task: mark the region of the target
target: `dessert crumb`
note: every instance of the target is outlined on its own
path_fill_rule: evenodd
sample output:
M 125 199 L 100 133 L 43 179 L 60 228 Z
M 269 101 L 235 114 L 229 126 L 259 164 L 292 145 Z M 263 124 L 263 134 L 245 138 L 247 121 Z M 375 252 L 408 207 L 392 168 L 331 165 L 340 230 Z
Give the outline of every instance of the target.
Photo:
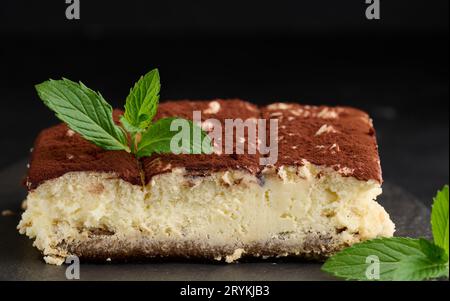
M 2 210 L 1 215 L 4 216 L 14 216 L 15 214 L 15 212 L 11 210 L 7 209 L 8 210 Z

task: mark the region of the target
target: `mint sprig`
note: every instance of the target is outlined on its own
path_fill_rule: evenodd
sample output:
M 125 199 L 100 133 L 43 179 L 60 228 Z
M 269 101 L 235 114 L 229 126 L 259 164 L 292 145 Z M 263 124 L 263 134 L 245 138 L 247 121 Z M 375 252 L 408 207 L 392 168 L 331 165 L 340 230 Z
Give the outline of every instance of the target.
M 78 133 L 86 139 L 103 148 L 109 150 L 121 150 L 130 151 L 125 133 L 114 123 L 112 116 L 112 108 L 104 99 L 100 94 L 88 88 L 82 83 L 78 83 L 65 79 L 60 80 L 50 80 L 35 86 L 39 96 L 48 107 L 55 112 L 57 117 L 67 124 L 74 131 Z
M 170 141 L 175 135 L 179 134 L 180 130 L 172 130 L 170 126 L 172 121 L 181 118 L 164 118 L 153 123 L 152 121 L 157 112 L 160 88 L 160 79 L 158 70 L 154 69 L 140 78 L 131 90 L 126 100 L 124 115 L 121 118 L 121 126 L 115 124 L 112 114 L 112 108 L 106 101 L 101 94 L 90 89 L 81 83 L 76 83 L 67 79 L 57 80 L 50 80 L 35 86 L 40 98 L 49 108 L 55 112 L 56 116 L 64 122 L 73 130 L 92 143 L 107 150 L 124 150 L 132 153 L 139 157 L 148 156 L 154 153 L 171 153 Z M 187 140 L 190 144 L 182 149 L 182 153 L 211 153 L 210 139 L 202 129 L 190 121 L 185 120 L 188 125 L 190 131 L 199 131 L 201 135 L 200 143 L 191 138 Z
M 434 243 L 423 238 L 417 239 L 399 237 L 374 239 L 357 244 L 343 250 L 328 259 L 322 267 L 322 270 L 337 277 L 349 280 L 398 280 L 403 281 L 408 280 L 413 281 L 445 277 L 449 278 L 448 229 L 448 211 L 449 195 L 448 186 L 445 186 L 437 195 L 434 200 L 433 210 L 431 219 L 433 229 Z
M 160 79 L 158 70 L 154 69 L 141 77 L 131 90 L 126 100 L 124 116 L 123 114 L 121 121 L 128 132 L 132 133 L 141 132 L 147 129 L 155 115 L 156 114 L 158 105 L 160 88 Z

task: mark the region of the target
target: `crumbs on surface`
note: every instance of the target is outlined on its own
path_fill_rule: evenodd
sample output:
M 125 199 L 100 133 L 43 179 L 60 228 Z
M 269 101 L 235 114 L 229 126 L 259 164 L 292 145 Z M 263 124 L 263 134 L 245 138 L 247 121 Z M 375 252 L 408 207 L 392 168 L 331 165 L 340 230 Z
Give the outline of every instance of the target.
M 13 216 L 17 214 L 13 211 L 8 209 L 4 210 L 2 210 L 1 215 L 4 216 Z

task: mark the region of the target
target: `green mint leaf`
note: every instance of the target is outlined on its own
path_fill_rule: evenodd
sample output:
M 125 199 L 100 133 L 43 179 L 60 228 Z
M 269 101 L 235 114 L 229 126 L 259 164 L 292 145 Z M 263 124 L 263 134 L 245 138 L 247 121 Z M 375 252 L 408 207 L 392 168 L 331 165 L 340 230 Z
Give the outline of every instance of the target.
M 447 184 L 440 192 L 439 190 L 434 200 L 432 208 L 431 220 L 433 237 L 435 244 L 439 246 L 444 249 L 448 258 L 449 252 L 449 188 Z
M 397 281 L 418 281 L 423 280 L 434 279 L 444 277 L 448 277 L 448 264 L 442 263 L 436 263 L 428 258 L 413 256 L 402 261 L 394 272 L 392 280 Z
M 437 245 L 425 239 L 421 238 L 419 240 L 419 244 L 422 251 L 429 259 L 436 263 L 447 263 L 448 261 L 448 257 L 444 249 Z
M 144 131 L 143 129 L 136 127 L 129 123 L 129 122 L 123 115 L 120 117 L 120 121 L 123 127 L 126 131 L 126 132 L 131 133 L 138 133 Z
M 123 150 L 130 151 L 127 145 L 127 139 L 125 133 L 114 123 L 112 115 L 112 108 L 104 99 L 100 94 L 90 89 L 83 84 L 74 82 L 66 79 L 60 80 L 49 80 L 37 85 L 36 88 L 39 96 L 48 107 L 55 112 L 57 117 L 67 124 L 71 129 L 98 146 L 108 150 Z
M 160 88 L 160 79 L 158 70 L 155 69 L 142 76 L 130 91 L 129 95 L 127 97 L 125 107 L 125 112 L 121 121 L 127 131 L 131 133 L 141 132 L 147 129 L 156 113 L 158 105 Z
M 172 138 L 176 143 L 179 153 L 189 154 L 212 153 L 211 141 L 208 135 L 198 126 L 191 121 L 184 119 L 173 117 L 169 118 L 164 118 L 157 121 L 149 126 L 148 130 L 143 133 L 140 141 L 138 144 L 137 155 L 138 157 L 149 156 L 154 153 L 172 153 L 176 150 L 171 148 L 171 144 Z M 194 139 L 194 132 L 199 134 L 200 139 Z M 186 143 L 181 143 L 182 137 L 186 138 Z M 177 126 L 177 124 L 182 124 L 185 126 Z
M 403 259 L 395 271 L 393 276 L 393 280 L 400 280 L 398 281 L 407 280 L 414 281 L 444 277 L 448 277 L 449 270 L 448 269 L 448 260 L 444 250 L 440 247 L 425 239 L 419 239 L 419 245 L 422 251 L 425 256 L 413 256 Z
M 351 247 L 347 248 L 328 259 L 323 266 L 322 270 L 337 277 L 349 280 L 419 280 L 439 277 L 448 273 L 448 264 L 442 260 L 442 254 L 430 243 L 425 240 L 395 237 L 393 238 L 380 238 L 356 244 Z

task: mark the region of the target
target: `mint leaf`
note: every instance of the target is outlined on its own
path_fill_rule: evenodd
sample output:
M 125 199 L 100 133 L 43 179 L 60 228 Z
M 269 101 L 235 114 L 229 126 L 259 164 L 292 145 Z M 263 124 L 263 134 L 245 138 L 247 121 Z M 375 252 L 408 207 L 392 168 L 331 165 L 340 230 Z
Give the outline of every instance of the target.
M 421 250 L 425 256 L 411 256 L 401 261 L 394 273 L 393 280 L 409 280 L 413 281 L 443 277 L 448 277 L 448 261 L 444 250 L 440 247 L 424 239 L 419 239 L 419 243 Z
M 421 238 L 419 240 L 419 244 L 422 251 L 426 256 L 434 262 L 439 263 L 446 263 L 448 262 L 448 258 L 446 253 L 444 249 L 437 245 L 425 239 Z
M 416 281 L 432 279 L 444 277 L 448 277 L 448 265 L 444 263 L 436 263 L 428 258 L 413 256 L 402 261 L 394 272 L 392 280 L 397 281 Z
M 449 252 L 449 188 L 447 184 L 442 190 L 438 192 L 434 200 L 431 217 L 432 231 L 435 244 L 439 246 L 444 249 L 448 258 Z
M 337 277 L 352 280 L 418 280 L 431 278 L 441 276 L 448 273 L 448 263 L 442 259 L 442 254 L 430 243 L 425 240 L 395 237 L 393 238 L 380 238 L 356 244 L 351 247 L 347 248 L 328 259 L 323 266 L 322 270 Z M 376 277 L 377 273 L 373 274 L 372 272 L 378 272 L 379 277 Z M 374 258 L 379 261 L 373 261 Z
M 120 118 L 121 123 L 124 129 L 129 133 L 138 133 L 143 131 L 143 129 L 136 127 L 129 123 L 127 119 L 122 115 Z
M 55 112 L 57 117 L 67 124 L 70 128 L 85 138 L 98 146 L 108 150 L 123 150 L 130 151 L 127 145 L 127 139 L 125 134 L 114 122 L 112 116 L 112 108 L 104 99 L 100 94 L 90 89 L 81 83 L 76 83 L 67 79 L 60 80 L 49 80 L 37 85 L 36 88 L 39 96 L 48 107 Z
M 147 129 L 156 113 L 158 105 L 160 88 L 160 79 L 158 70 L 155 69 L 142 76 L 130 91 L 129 95 L 127 97 L 125 107 L 125 112 L 121 120 L 122 123 L 127 131 L 131 133 L 141 132 Z
M 177 144 L 180 152 L 185 154 L 202 153 L 211 153 L 211 141 L 208 135 L 199 127 L 191 121 L 174 117 L 170 118 L 163 118 L 150 125 L 147 131 L 143 133 L 140 141 L 138 144 L 137 155 L 138 157 L 149 156 L 154 153 L 172 153 L 171 144 L 172 139 L 182 138 L 183 134 L 187 134 L 187 144 Z M 180 129 L 174 128 L 176 129 L 171 130 L 171 126 L 174 121 L 177 121 L 185 124 L 187 128 L 184 132 Z M 194 130 L 200 133 L 200 141 L 196 141 L 193 134 Z M 175 140 L 179 141 L 180 139 Z

